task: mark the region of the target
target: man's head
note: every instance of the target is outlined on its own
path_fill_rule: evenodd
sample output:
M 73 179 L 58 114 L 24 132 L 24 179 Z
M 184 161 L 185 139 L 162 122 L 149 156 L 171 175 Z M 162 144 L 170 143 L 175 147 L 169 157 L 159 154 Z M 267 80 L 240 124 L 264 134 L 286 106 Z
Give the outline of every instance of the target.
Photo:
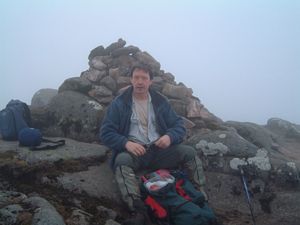
M 131 69 L 130 76 L 132 79 L 133 73 L 136 69 L 144 70 L 144 71 L 149 74 L 150 78 L 151 81 L 153 78 L 153 74 L 151 69 L 150 66 L 146 65 L 148 64 L 141 63 L 137 63 L 133 65 Z
M 133 66 L 131 72 L 131 82 L 133 86 L 133 91 L 134 95 L 138 95 L 141 96 L 146 97 L 150 86 L 152 83 L 153 75 L 151 70 L 148 65 L 142 64 L 137 64 Z

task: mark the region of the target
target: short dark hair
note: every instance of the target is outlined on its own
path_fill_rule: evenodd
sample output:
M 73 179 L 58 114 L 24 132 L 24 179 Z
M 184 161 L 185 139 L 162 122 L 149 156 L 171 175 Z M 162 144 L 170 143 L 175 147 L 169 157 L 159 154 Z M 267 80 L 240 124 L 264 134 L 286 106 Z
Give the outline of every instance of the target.
M 150 66 L 144 63 L 139 62 L 134 64 L 133 65 L 131 69 L 130 76 L 131 78 L 133 75 L 133 73 L 135 69 L 139 69 L 144 71 L 148 73 L 149 73 L 150 79 L 151 81 L 153 78 L 153 73 Z

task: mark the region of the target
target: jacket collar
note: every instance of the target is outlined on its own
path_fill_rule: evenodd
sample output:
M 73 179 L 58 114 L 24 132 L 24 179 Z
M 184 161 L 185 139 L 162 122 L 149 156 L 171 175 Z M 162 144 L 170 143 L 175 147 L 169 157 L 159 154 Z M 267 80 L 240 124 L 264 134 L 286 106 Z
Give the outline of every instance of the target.
M 150 87 L 149 91 L 151 98 L 152 104 L 155 105 L 159 105 L 162 101 L 166 99 L 166 97 L 161 94 L 155 90 L 154 90 Z M 133 86 L 131 86 L 127 88 L 120 96 L 124 101 L 125 104 L 128 105 L 132 105 L 132 98 Z

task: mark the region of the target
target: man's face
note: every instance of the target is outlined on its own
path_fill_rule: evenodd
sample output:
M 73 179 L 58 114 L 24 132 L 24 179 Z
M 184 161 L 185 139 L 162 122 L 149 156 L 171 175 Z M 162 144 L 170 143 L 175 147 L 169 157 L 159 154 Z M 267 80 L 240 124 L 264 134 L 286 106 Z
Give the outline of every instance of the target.
M 141 69 L 138 68 L 134 70 L 131 78 L 131 82 L 133 86 L 133 92 L 136 94 L 144 94 L 148 93 L 149 88 L 152 83 L 152 81 L 150 78 L 150 77 L 149 73 Z

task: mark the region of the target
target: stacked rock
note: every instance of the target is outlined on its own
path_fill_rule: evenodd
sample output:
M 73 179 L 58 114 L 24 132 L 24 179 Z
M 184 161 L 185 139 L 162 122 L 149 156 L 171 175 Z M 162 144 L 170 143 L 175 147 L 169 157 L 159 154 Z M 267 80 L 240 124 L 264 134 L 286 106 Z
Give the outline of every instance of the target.
M 134 46 L 126 46 L 126 41 L 119 39 L 118 41 L 111 44 L 107 47 L 99 46 L 92 50 L 88 56 L 89 62 L 89 68 L 81 73 L 80 77 L 73 77 L 65 80 L 58 90 L 58 95 L 51 99 L 48 109 L 49 116 L 48 120 L 52 122 L 51 128 L 46 131 L 50 135 L 55 135 L 65 136 L 83 141 L 94 140 L 98 138 L 89 138 L 90 135 L 94 137 L 97 133 L 106 108 L 116 95 L 124 88 L 130 85 L 130 72 L 132 65 L 137 62 L 141 62 L 148 65 L 151 69 L 154 75 L 152 87 L 166 96 L 177 113 L 181 116 L 185 118 L 187 128 L 215 128 L 221 126 L 223 121 L 215 116 L 206 109 L 197 97 L 193 96 L 193 91 L 182 83 L 177 84 L 174 75 L 168 72 L 163 71 L 159 62 L 148 53 Z

